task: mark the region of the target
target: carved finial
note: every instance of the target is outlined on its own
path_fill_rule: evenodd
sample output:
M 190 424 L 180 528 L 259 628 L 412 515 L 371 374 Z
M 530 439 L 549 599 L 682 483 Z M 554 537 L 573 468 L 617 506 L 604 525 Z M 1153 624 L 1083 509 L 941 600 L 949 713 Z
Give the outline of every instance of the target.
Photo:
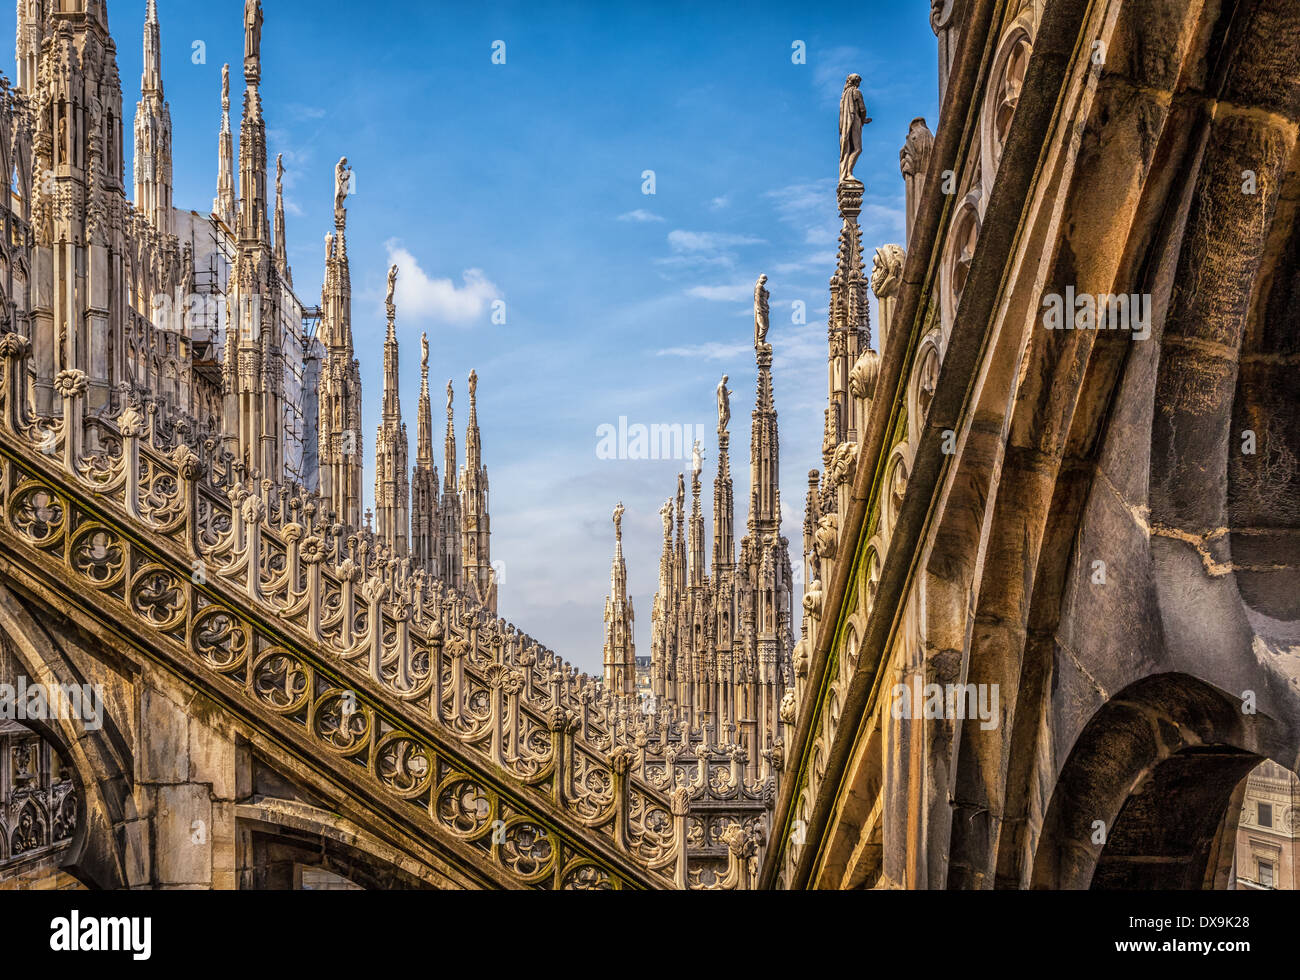
M 867 115 L 864 101 L 860 90 L 861 76 L 855 73 L 847 76 L 841 99 L 839 116 L 840 152 L 839 182 L 843 183 L 856 180 L 853 173 L 854 168 L 862 152 L 862 127 L 872 121 Z

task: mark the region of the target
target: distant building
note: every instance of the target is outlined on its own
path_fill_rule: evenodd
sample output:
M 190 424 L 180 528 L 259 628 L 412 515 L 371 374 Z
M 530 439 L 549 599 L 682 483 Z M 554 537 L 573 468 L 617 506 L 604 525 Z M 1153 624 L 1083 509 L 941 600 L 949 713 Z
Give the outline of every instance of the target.
M 1266 761 L 1254 770 L 1247 779 L 1237 836 L 1234 887 L 1241 890 L 1294 889 L 1299 886 L 1297 857 L 1300 853 L 1300 779 L 1272 761 Z

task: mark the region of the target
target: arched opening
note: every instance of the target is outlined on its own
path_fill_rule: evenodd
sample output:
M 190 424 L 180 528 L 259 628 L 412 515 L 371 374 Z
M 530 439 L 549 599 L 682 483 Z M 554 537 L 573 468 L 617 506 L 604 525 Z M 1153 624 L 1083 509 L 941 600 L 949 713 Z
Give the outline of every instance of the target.
M 1109 700 L 1086 724 L 1062 768 L 1048 807 L 1034 861 L 1032 884 L 1034 888 L 1159 889 L 1229 888 L 1246 777 L 1266 759 L 1267 746 L 1278 747 L 1274 720 L 1243 710 L 1242 702 L 1197 679 L 1181 674 L 1160 674 L 1140 680 Z
M 0 888 L 74 889 L 82 887 L 79 881 L 60 868 L 81 821 L 81 794 L 71 765 L 59 748 L 31 727 L 5 717 L 14 713 L 6 709 L 0 717 Z M 14 692 L 0 686 L 0 701 L 15 708 Z

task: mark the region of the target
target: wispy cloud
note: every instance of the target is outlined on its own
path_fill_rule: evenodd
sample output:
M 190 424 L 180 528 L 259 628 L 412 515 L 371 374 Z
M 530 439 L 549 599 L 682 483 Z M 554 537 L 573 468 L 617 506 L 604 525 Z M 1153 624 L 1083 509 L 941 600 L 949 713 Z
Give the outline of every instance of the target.
M 783 275 L 788 275 L 799 272 L 824 270 L 829 274 L 834 269 L 838 254 L 832 251 L 819 251 L 799 259 L 777 264 L 773 267 L 776 274 Z
M 462 274 L 462 283 L 459 287 L 451 278 L 434 278 L 424 271 L 415 257 L 397 241 L 389 241 L 386 245 L 389 263 L 399 266 L 399 276 L 394 299 L 404 314 L 456 325 L 468 324 L 483 317 L 490 303 L 502 297 L 501 290 L 479 269 L 467 269 Z
M 739 301 L 753 295 L 755 287 L 753 283 L 743 283 L 707 286 L 703 285 L 693 287 L 687 290 L 687 295 L 697 298 L 713 301 L 721 301 L 732 302 Z
M 814 75 L 814 83 L 824 99 L 832 99 L 838 102 L 843 90 L 846 77 L 851 73 L 859 73 L 865 81 L 870 75 L 867 63 L 867 57 L 860 49 L 850 46 L 837 46 L 818 52 L 815 62 Z
M 679 357 L 708 360 L 727 360 L 735 358 L 744 353 L 751 348 L 744 343 L 726 344 L 715 342 L 665 348 L 656 352 L 656 356 L 667 357 Z
M 645 223 L 666 221 L 663 217 L 643 209 L 636 209 L 617 216 L 617 221 Z
M 325 108 L 297 103 L 288 103 L 278 109 L 286 118 L 292 121 L 322 120 L 327 115 Z
M 765 240 L 753 236 L 722 233 L 700 232 L 674 230 L 668 234 L 669 245 L 675 252 L 717 252 L 730 247 L 763 244 Z
M 834 244 L 838 237 L 840 226 L 836 216 L 835 181 L 832 177 L 819 180 L 802 182 L 767 191 L 764 196 L 772 201 L 774 209 L 782 220 L 803 235 L 804 242 L 810 245 L 825 246 Z

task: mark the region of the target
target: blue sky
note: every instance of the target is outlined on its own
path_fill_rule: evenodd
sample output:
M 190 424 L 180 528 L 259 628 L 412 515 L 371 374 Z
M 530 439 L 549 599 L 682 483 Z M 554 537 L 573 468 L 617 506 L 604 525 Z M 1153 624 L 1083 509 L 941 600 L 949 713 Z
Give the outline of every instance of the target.
M 595 453 L 601 424 L 687 424 L 705 427 L 706 523 L 715 466 L 715 388 L 723 372 L 731 375 L 737 540 L 743 533 L 748 494 L 749 414 L 754 403 L 751 291 L 760 272 L 769 275 L 786 533 L 798 560 L 807 472 L 820 464 L 827 290 L 836 252 L 837 103 L 846 73 L 859 72 L 870 116 L 857 175 L 867 186 L 862 222 L 865 249 L 903 239 L 903 188 L 897 156 L 912 117 L 936 117 L 936 54 L 925 3 L 684 3 L 335 3 L 328 0 L 265 0 L 262 89 L 271 155 L 285 154 L 288 247 L 297 293 L 310 306 L 319 301 L 325 235 L 332 225 L 333 165 L 346 154 L 356 171 L 356 195 L 348 200 L 354 337 L 362 367 L 367 462 L 371 464 L 382 389 L 383 293 L 389 263 L 402 266 L 397 295 L 403 403 L 414 459 L 421 331 L 430 333 L 436 454 L 442 470 L 443 387 L 456 380 L 458 444 L 463 455 L 467 374 L 477 368 L 484 453 L 491 480 L 492 554 L 505 562 L 501 614 L 582 668 L 598 671 L 613 538 L 610 512 L 621 499 L 639 653 L 647 655 L 661 536 L 659 509 L 690 460 L 601 460 Z M 221 65 L 232 64 L 232 124 L 237 135 L 242 92 L 242 1 L 159 0 L 165 88 L 173 119 L 175 204 L 207 213 L 215 194 Z M 109 0 L 129 133 L 138 91 L 145 0 Z M 11 3 L 0 18 L 0 36 L 14 37 Z M 790 322 L 795 299 L 807 305 L 807 325 Z M 506 324 L 491 323 L 491 303 L 505 300 Z M 795 40 L 806 42 L 806 64 L 791 63 Z M 505 64 L 492 64 L 493 42 L 505 41 Z M 655 195 L 642 193 L 645 170 L 655 171 Z M 7 46 L 2 68 L 13 78 L 12 49 Z

